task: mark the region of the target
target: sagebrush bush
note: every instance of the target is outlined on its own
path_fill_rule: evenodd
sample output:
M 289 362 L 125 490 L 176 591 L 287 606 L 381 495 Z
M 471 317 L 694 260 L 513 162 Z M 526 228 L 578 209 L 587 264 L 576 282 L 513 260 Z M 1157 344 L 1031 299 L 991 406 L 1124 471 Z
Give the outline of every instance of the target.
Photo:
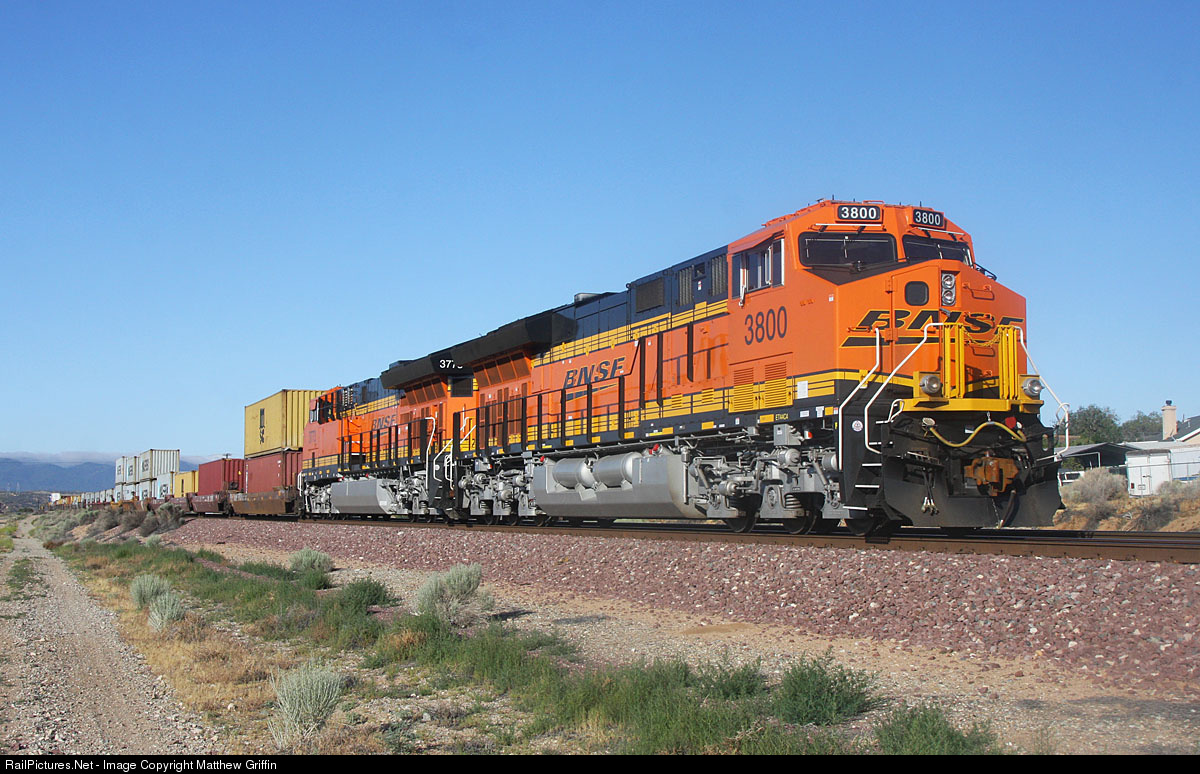
M 183 513 L 183 509 L 172 503 L 166 503 L 159 507 L 156 511 L 159 524 L 158 531 L 165 532 L 176 529 L 182 525 Z
M 98 510 L 85 510 L 78 516 L 78 524 L 92 524 L 101 516 L 101 512 Z
M 157 631 L 162 631 L 173 622 L 184 619 L 186 611 L 182 599 L 169 591 L 156 597 L 150 602 L 148 621 L 151 627 Z
M 1179 507 L 1164 499 L 1154 498 L 1143 498 L 1139 512 L 1129 521 L 1128 528 L 1132 531 L 1158 531 L 1170 524 L 1180 513 Z
M 344 689 L 345 682 L 341 675 L 319 664 L 309 663 L 280 675 L 273 676 L 270 683 L 277 696 L 275 717 L 268 725 L 279 750 L 294 750 L 297 745 L 314 737 L 335 709 Z
M 1178 510 L 1186 504 L 1200 503 L 1200 479 L 1189 481 L 1180 481 L 1174 480 L 1164 483 L 1160 488 L 1157 493 L 1163 503 L 1169 507 Z
M 466 627 L 478 621 L 494 605 L 491 596 L 485 592 L 478 592 L 482 576 L 482 567 L 478 564 L 454 566 L 444 573 L 432 575 L 418 592 L 418 612 L 423 615 L 429 615 L 451 626 Z
M 290 567 L 294 572 L 304 572 L 310 570 L 317 570 L 323 573 L 331 570 L 333 566 L 332 558 L 327 554 L 308 548 L 304 548 L 289 557 Z
M 147 537 L 153 534 L 159 529 L 160 525 L 158 518 L 155 514 L 148 514 L 137 529 L 139 535 L 143 537 Z
M 151 536 L 145 541 L 145 545 L 150 546 L 156 546 L 160 545 L 162 540 L 161 535 L 156 534 Z
M 118 525 L 119 521 L 117 516 L 111 512 L 104 512 L 97 520 L 89 531 L 89 533 L 98 534 L 110 530 Z
M 145 608 L 157 597 L 170 592 L 171 588 L 169 582 L 160 576 L 149 574 L 136 576 L 129 586 L 133 602 L 140 608 Z
M 62 542 L 68 539 L 72 530 L 79 525 L 79 512 L 62 512 L 60 513 L 51 513 L 39 518 L 34 522 L 33 535 L 49 542 Z
M 1064 486 L 1061 491 L 1062 499 L 1069 505 L 1096 505 L 1126 498 L 1128 483 L 1126 477 L 1098 469 L 1087 470 L 1079 479 Z
M 119 522 L 123 532 L 126 532 L 138 528 L 143 522 L 147 516 L 147 513 L 143 511 L 130 511 L 121 516 Z

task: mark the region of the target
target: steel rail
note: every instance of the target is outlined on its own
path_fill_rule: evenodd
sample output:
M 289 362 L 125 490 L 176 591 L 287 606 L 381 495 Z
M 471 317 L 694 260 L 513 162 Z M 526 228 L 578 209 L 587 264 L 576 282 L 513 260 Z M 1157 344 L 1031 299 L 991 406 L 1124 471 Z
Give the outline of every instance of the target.
M 330 524 L 475 531 L 514 534 L 563 535 L 614 538 L 822 547 L 857 550 L 878 550 L 970 554 L 981 554 L 1196 564 L 1200 563 L 1200 533 L 1078 531 L 1037 529 L 981 530 L 955 535 L 932 529 L 908 528 L 889 536 L 861 537 L 842 531 L 826 534 L 793 535 L 786 532 L 781 527 L 748 533 L 733 533 L 725 525 L 691 524 L 631 523 L 614 526 L 556 524 L 539 528 L 531 524 L 508 525 L 486 525 L 469 522 L 411 522 L 392 519 L 315 519 L 284 517 L 289 521 L 301 524 Z M 235 517 L 230 519 L 280 521 L 280 517 Z

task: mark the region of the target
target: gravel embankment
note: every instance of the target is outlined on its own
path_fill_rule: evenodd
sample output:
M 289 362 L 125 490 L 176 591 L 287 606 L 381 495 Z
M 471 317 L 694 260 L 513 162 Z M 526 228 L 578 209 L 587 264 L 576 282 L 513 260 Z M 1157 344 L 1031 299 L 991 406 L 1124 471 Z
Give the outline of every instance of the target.
M 15 562 L 33 569 L 37 577 L 20 590 L 5 587 L 0 602 L 0 643 L 4 656 L 3 682 L 0 687 L 0 740 L 9 754 L 201 754 L 214 750 L 214 733 L 195 715 L 182 709 L 166 684 L 151 673 L 140 656 L 118 635 L 112 612 L 98 606 L 65 567 L 36 540 L 18 536 L 14 551 L 0 560 L 0 570 L 10 577 Z
M 489 581 L 538 586 L 544 590 L 601 596 L 727 620 L 787 626 L 807 634 L 891 640 L 907 645 L 1002 657 L 1032 656 L 1121 685 L 1177 689 L 1190 696 L 1200 695 L 1200 568 L 1173 564 L 916 553 L 563 536 L 336 525 L 194 520 L 170 536 L 181 544 L 233 543 L 282 552 L 311 547 L 338 557 L 418 570 L 442 570 L 456 563 L 480 562 Z

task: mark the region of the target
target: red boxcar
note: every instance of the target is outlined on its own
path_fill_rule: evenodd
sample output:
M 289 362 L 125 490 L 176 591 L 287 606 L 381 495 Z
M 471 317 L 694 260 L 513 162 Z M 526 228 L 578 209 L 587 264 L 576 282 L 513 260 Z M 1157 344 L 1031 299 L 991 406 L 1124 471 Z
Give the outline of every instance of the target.
M 301 469 L 302 451 L 285 451 L 252 458 L 245 460 L 245 492 L 250 493 L 270 492 L 281 487 L 296 487 L 297 477 Z
M 199 465 L 198 471 L 197 493 L 201 495 L 209 495 L 224 491 L 244 491 L 244 474 L 245 460 L 238 458 L 224 458 Z

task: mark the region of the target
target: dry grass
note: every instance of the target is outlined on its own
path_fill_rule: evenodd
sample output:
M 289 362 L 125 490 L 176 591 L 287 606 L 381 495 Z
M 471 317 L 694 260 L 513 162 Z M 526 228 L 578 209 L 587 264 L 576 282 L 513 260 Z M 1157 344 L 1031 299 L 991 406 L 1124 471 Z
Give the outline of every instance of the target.
M 123 638 L 144 655 L 148 666 L 168 680 L 179 700 L 192 710 L 206 714 L 214 725 L 237 729 L 237 738 L 226 741 L 233 747 L 226 752 L 246 754 L 268 749 L 270 736 L 266 727 L 267 710 L 276 698 L 269 682 L 272 673 L 293 667 L 299 657 L 271 644 L 258 642 L 251 648 L 231 632 L 210 625 L 194 611 L 166 631 L 157 632 L 147 623 L 146 616 L 132 602 L 127 587 L 106 577 L 101 566 L 88 584 L 91 590 L 106 601 L 106 605 L 118 612 L 118 624 Z
M 320 734 L 315 741 L 315 753 L 323 755 L 378 755 L 390 753 L 382 742 L 378 727 L 371 725 L 350 726 L 332 721 Z

